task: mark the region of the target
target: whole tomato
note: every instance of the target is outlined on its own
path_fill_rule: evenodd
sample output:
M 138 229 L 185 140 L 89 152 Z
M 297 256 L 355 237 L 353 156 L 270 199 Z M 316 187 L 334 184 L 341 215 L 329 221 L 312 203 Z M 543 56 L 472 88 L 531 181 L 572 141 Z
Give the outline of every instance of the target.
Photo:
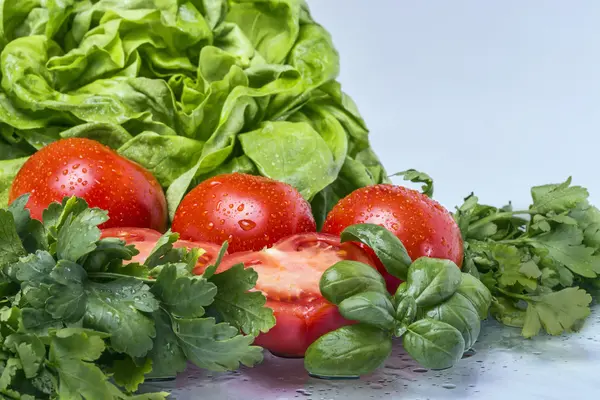
M 229 252 L 255 251 L 271 245 L 283 238 L 299 233 L 316 231 L 316 227 L 309 203 L 301 197 L 300 193 L 290 185 L 263 177 L 237 173 L 215 176 L 203 182 L 186 195 L 176 212 L 173 220 L 172 231 L 180 233 L 183 240 L 203 241 L 221 245 L 225 241 L 229 241 Z
M 402 242 L 412 260 L 424 256 L 436 258 L 449 259 L 461 267 L 463 259 L 463 243 L 461 233 L 451 214 L 443 207 L 435 201 L 417 191 L 400 186 L 381 184 L 358 189 L 338 202 L 326 218 L 322 232 L 331 234 L 338 235 L 347 227 L 355 224 L 368 223 L 380 225 L 394 233 Z M 384 277 L 389 291 L 394 294 L 401 281 L 388 273 L 378 261 L 378 269 Z
M 10 189 L 9 198 L 10 203 L 23 194 L 31 193 L 27 206 L 33 218 L 41 220 L 43 211 L 53 202 L 60 202 L 65 197 L 75 196 L 85 199 L 90 206 L 107 210 L 110 218 L 101 228 L 120 227 L 132 227 L 149 228 L 165 232 L 167 225 L 167 209 L 165 196 L 160 185 L 150 172 L 139 165 L 121 156 L 106 146 L 92 140 L 80 138 L 58 140 L 43 148 L 28 159 L 18 173 Z

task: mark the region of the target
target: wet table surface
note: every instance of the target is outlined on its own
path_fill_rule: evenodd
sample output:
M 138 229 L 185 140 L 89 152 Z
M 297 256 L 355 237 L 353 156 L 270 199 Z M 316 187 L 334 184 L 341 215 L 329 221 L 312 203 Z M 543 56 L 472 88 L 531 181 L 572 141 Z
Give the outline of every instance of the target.
M 505 327 L 492 320 L 485 321 L 480 338 L 474 347 L 475 353 L 451 369 L 441 371 L 423 370 L 404 353 L 399 343 L 395 347 L 392 357 L 376 372 L 359 380 L 329 381 L 309 377 L 304 369 L 302 360 L 277 358 L 267 354 L 263 363 L 255 368 L 244 368 L 237 372 L 211 373 L 191 367 L 171 382 L 154 382 L 146 386 L 146 390 L 164 390 L 172 392 L 171 398 L 182 400 L 193 399 L 218 399 L 269 400 L 302 399 L 324 400 L 403 399 L 466 399 L 507 400 L 526 399 L 563 400 L 568 398 L 577 399 L 597 399 L 600 388 L 600 306 L 595 306 L 583 329 L 578 333 L 558 337 L 542 336 L 529 340 L 520 337 L 518 329 Z

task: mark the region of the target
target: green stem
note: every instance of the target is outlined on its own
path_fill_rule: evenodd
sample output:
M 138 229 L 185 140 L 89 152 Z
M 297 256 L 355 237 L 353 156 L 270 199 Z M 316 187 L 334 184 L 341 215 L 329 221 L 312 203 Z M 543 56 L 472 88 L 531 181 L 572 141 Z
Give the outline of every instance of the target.
M 120 274 L 116 273 L 104 272 L 90 272 L 92 273 L 88 273 L 88 276 L 92 278 L 105 278 L 112 279 L 131 278 L 136 279 L 142 281 L 146 283 L 155 283 L 156 281 L 155 279 L 151 279 Z
M 505 219 L 509 219 L 516 215 L 524 215 L 522 214 L 530 215 L 538 213 L 536 210 L 531 209 L 529 210 L 523 210 L 497 213 L 484 218 L 480 220 L 469 226 L 468 231 L 470 232 L 475 230 L 491 222 L 498 220 Z
M 515 293 L 510 292 L 500 288 L 496 288 L 499 292 L 509 297 L 517 299 L 526 301 L 530 301 L 532 300 L 531 297 Z

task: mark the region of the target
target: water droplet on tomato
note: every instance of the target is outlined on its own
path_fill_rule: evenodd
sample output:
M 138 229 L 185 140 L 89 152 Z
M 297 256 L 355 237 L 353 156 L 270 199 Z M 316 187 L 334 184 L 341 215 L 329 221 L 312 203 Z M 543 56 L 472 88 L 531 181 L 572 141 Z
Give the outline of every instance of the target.
M 72 167 L 73 170 L 75 170 L 79 168 L 80 164 L 74 164 Z
M 221 219 L 220 222 L 221 225 L 224 225 L 225 221 L 224 219 Z
M 213 181 L 209 183 L 209 186 L 212 187 L 220 185 L 222 183 L 219 181 Z
M 211 222 L 209 223 L 208 224 L 208 229 L 211 230 L 214 228 L 214 224 Z
M 83 168 L 82 171 L 83 173 L 87 173 L 88 172 L 87 168 Z
M 245 204 L 240 204 L 237 208 L 238 211 L 241 212 L 243 211 L 245 206 L 243 205 Z
M 216 206 L 216 211 L 220 211 L 220 209 L 222 205 L 222 201 L 219 201 Z
M 70 172 L 66 169 L 62 171 L 62 174 L 66 176 L 66 175 Z
M 245 219 L 238 221 L 239 226 L 245 231 L 248 231 L 253 229 L 256 227 L 256 223 L 253 221 Z

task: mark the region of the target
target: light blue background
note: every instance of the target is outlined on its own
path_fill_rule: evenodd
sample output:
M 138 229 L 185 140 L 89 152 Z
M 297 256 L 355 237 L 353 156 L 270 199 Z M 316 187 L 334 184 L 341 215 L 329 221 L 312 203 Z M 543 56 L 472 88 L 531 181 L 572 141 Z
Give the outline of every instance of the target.
M 369 126 L 373 145 L 390 173 L 410 168 L 421 169 L 436 178 L 435 198 L 447 207 L 454 207 L 472 190 L 484 201 L 500 205 L 511 199 L 518 206 L 529 205 L 529 188 L 534 185 L 561 181 L 572 174 L 575 183 L 588 187 L 596 204 L 600 203 L 600 180 L 597 173 L 600 160 L 600 141 L 597 136 L 600 125 L 600 1 L 483 0 L 421 1 L 387 0 L 309 0 L 313 17 L 330 31 L 341 56 L 341 80 L 345 91 L 354 98 Z

